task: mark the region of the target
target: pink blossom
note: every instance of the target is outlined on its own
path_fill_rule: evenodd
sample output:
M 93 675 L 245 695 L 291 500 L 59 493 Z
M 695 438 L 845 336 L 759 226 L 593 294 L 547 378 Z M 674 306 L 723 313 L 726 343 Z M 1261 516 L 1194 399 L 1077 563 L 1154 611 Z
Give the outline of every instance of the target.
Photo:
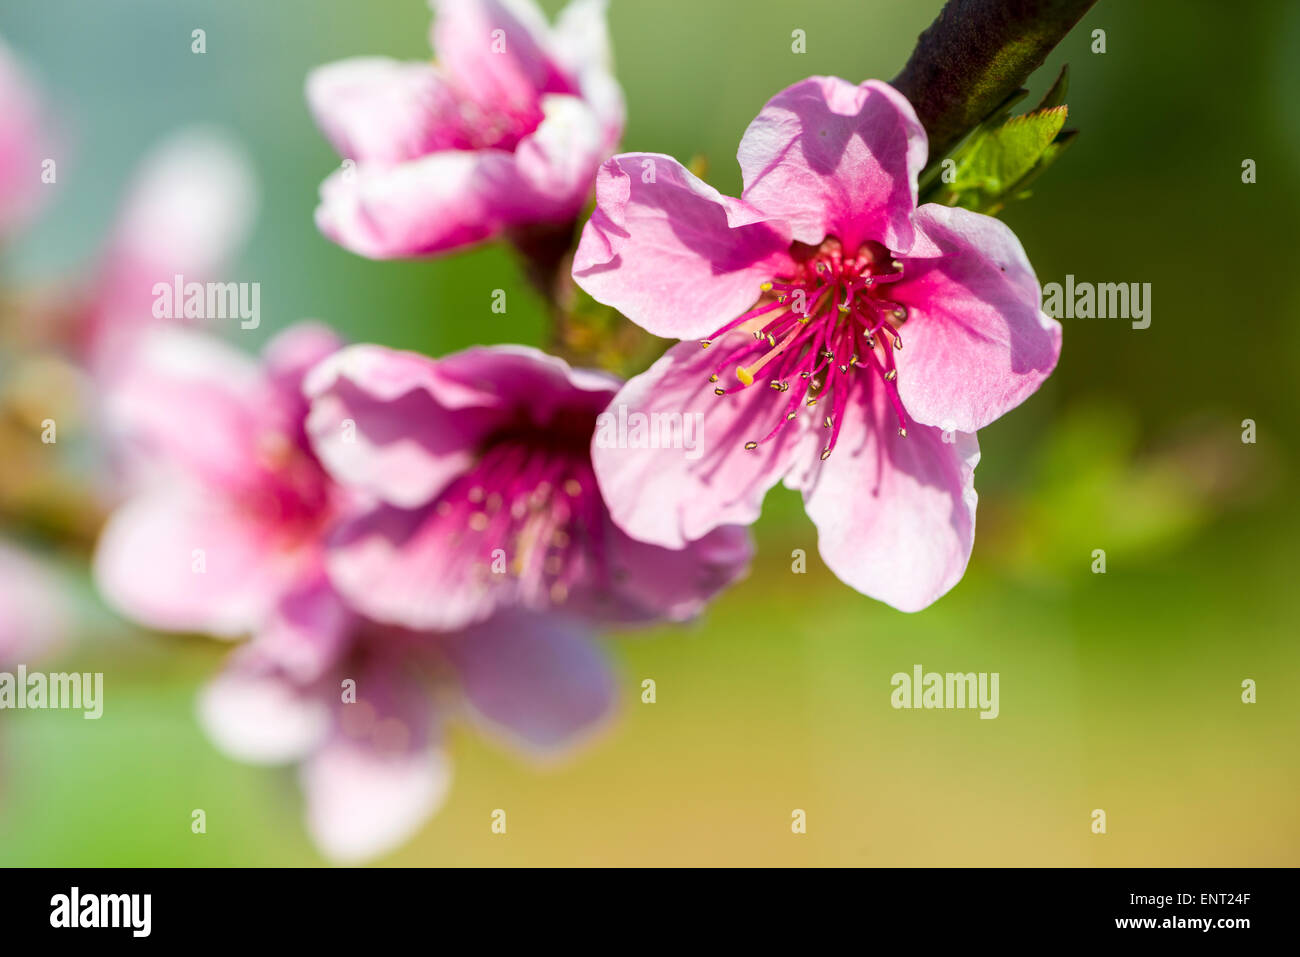
M 573 0 L 551 27 L 531 0 L 432 0 L 435 16 L 431 39 L 438 62 L 402 62 L 383 57 L 356 57 L 317 68 L 307 79 L 307 100 L 319 126 L 346 163 L 323 183 L 315 221 L 323 234 L 351 251 L 376 259 L 437 254 L 492 238 L 515 226 L 572 222 L 589 195 L 598 165 L 616 147 L 623 125 L 622 94 L 611 75 L 604 0 Z
M 314 842 L 328 858 L 343 862 L 360 861 L 389 851 L 407 840 L 444 801 L 452 770 L 444 742 L 448 722 L 460 717 L 534 759 L 555 759 L 579 745 L 605 725 L 613 710 L 614 686 L 602 655 L 580 625 L 560 618 L 508 611 L 455 634 L 418 633 L 378 625 L 349 614 L 323 588 L 302 594 L 299 607 L 234 655 L 228 668 L 200 695 L 199 712 L 203 725 L 219 747 L 237 759 L 259 763 L 298 763 L 307 805 L 307 825 Z
M 41 198 L 42 191 L 52 187 L 42 182 L 42 164 L 47 159 L 58 159 L 50 154 L 51 143 L 44 115 L 45 109 L 39 94 L 20 62 L 6 45 L 0 40 L 0 239 L 6 238 L 27 219 Z
M 747 128 L 737 153 L 745 184 L 740 200 L 722 196 L 666 155 L 622 154 L 604 163 L 597 181 L 597 206 L 575 256 L 574 278 L 586 291 L 655 334 L 684 341 L 623 388 L 614 402 L 642 412 L 700 413 L 708 446 L 698 459 L 664 450 L 596 448 L 595 471 L 616 523 L 634 538 L 679 549 L 722 525 L 756 520 L 766 491 L 778 481 L 802 492 L 826 563 L 841 579 L 866 594 L 911 612 L 931 604 L 961 578 L 972 548 L 976 503 L 972 474 L 980 454 L 974 433 L 1031 395 L 1054 367 L 1060 350 L 1060 326 L 1040 310 L 1040 286 L 1019 242 L 1006 224 L 974 212 L 928 204 L 917 208 L 917 177 L 927 158 L 926 135 L 907 99 L 885 83 L 812 77 L 777 94 Z
M 107 414 L 114 407 L 113 392 L 137 365 L 136 350 L 160 330 L 175 332 L 209 320 L 185 319 L 159 309 L 159 288 L 173 289 L 179 275 L 187 287 L 228 278 L 222 275 L 251 226 L 256 205 L 256 184 L 246 154 L 222 133 L 202 126 L 171 134 L 147 152 L 134 173 L 98 259 L 82 279 L 66 281 L 19 298 L 21 312 L 13 327 L 24 335 L 18 350 L 19 363 L 33 359 L 27 349 L 55 347 L 68 359 L 69 382 L 59 392 L 90 426 L 78 431 L 64 452 L 51 451 L 58 463 L 76 464 L 86 493 L 108 504 L 122 497 L 121 450 L 115 444 L 120 424 Z M 186 342 L 185 335 L 171 341 L 165 334 L 155 342 Z M 241 321 L 233 315 L 227 327 Z
M 219 131 L 205 127 L 195 127 L 170 135 L 147 153 L 132 177 L 92 282 L 84 292 L 85 301 L 72 334 L 74 348 L 101 387 L 107 387 L 130 362 L 129 356 L 142 334 L 159 323 L 155 314 L 157 284 L 171 286 L 179 274 L 187 284 L 219 280 L 250 231 L 257 206 L 257 186 L 248 157 L 240 147 Z M 185 325 L 183 318 L 168 317 L 167 325 Z
M 106 600 L 129 617 L 150 627 L 231 637 L 253 635 L 201 697 L 199 714 L 217 745 L 243 761 L 300 763 L 310 834 L 327 857 L 348 862 L 381 853 L 404 841 L 442 803 L 451 773 L 442 743 L 442 725 L 462 712 L 531 754 L 553 754 L 585 738 L 608 717 L 613 699 L 611 676 L 583 626 L 572 620 L 511 610 L 454 633 L 417 632 L 369 622 L 341 597 L 325 576 L 326 544 L 335 525 L 354 519 L 362 503 L 323 470 L 305 434 L 304 375 L 341 345 L 332 332 L 314 323 L 299 323 L 270 341 L 259 362 L 202 333 L 159 327 L 141 336 L 110 395 L 106 420 L 115 425 L 115 445 L 129 451 L 140 492 L 112 514 L 94 556 L 96 580 Z M 344 681 L 353 682 L 355 701 L 345 695 Z
M 374 346 L 353 346 L 336 353 L 311 372 L 305 387 L 313 402 L 307 425 L 318 454 L 337 481 L 375 497 L 374 508 L 342 524 L 330 543 L 327 565 L 332 582 L 354 608 L 374 619 L 411 628 L 453 630 L 484 619 L 501 607 L 521 606 L 537 611 L 559 608 L 590 619 L 617 622 L 680 620 L 695 615 L 715 593 L 744 574 L 751 553 L 745 530 L 721 526 L 677 554 L 633 539 L 612 523 L 591 469 L 590 444 L 597 417 L 617 390 L 619 381 L 600 372 L 578 369 L 529 347 L 507 346 L 475 348 L 437 360 Z
M 306 369 L 341 345 L 331 332 L 315 324 L 298 324 L 269 342 L 260 362 L 206 334 L 161 326 L 145 334 L 131 351 L 107 402 L 105 421 L 114 432 L 109 441 L 124 452 L 139 491 L 111 516 L 96 547 L 95 572 L 102 594 L 125 615 L 153 628 L 236 637 L 261 627 L 287 595 L 319 576 L 323 533 L 341 509 L 341 496 L 310 450 L 302 426 L 306 406 L 299 387 Z

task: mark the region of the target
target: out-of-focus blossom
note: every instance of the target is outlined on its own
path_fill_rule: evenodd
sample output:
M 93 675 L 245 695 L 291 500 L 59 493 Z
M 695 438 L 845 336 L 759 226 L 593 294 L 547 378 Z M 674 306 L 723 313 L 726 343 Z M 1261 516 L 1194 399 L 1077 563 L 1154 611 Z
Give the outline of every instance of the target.
M 1040 286 L 1017 238 L 1001 221 L 961 209 L 917 204 L 917 177 L 928 156 L 925 133 L 907 100 L 886 84 L 814 76 L 774 96 L 748 128 L 738 150 L 745 186 L 741 200 L 722 196 L 666 155 L 625 153 L 604 163 L 597 182 L 597 206 L 575 256 L 574 279 L 587 291 L 656 335 L 699 341 L 682 343 L 625 386 L 615 401 L 639 412 L 704 415 L 706 450 L 698 458 L 660 449 L 595 449 L 595 471 L 615 521 L 632 536 L 671 548 L 681 548 L 723 525 L 754 521 L 766 491 L 778 481 L 802 492 L 826 562 L 843 581 L 907 612 L 925 607 L 952 587 L 964 572 L 973 542 L 976 500 L 972 476 L 979 454 L 974 432 L 1025 400 L 1054 368 L 1060 349 L 1060 325 L 1040 311 Z
M 20 548 L 0 540 L 0 667 L 32 662 L 46 656 L 56 647 L 65 635 L 69 619 L 66 597 L 52 572 Z
M 169 136 L 146 156 L 136 173 L 97 265 L 82 278 L 50 285 L 7 290 L 0 300 L 0 382 L 0 456 L 14 465 L 0 477 L 0 513 L 15 512 L 71 539 L 92 538 L 107 505 L 120 500 L 125 492 L 119 450 L 110 439 L 120 433 L 105 416 L 115 388 L 137 364 L 133 352 L 152 330 L 181 328 L 223 320 L 158 318 L 156 290 L 161 283 L 171 290 L 180 278 L 187 287 L 229 278 L 223 274 L 250 227 L 256 204 L 256 186 L 247 157 L 235 143 L 216 130 L 197 127 Z M 38 442 L 47 419 L 57 422 L 58 444 Z
M 588 735 L 611 711 L 613 685 L 602 659 L 577 621 L 510 610 L 456 634 L 419 633 L 368 622 L 335 591 L 324 574 L 325 544 L 335 524 L 356 516 L 364 503 L 331 480 L 311 449 L 305 430 L 304 374 L 339 347 L 335 335 L 319 325 L 303 322 L 271 340 L 259 362 L 200 332 L 156 328 L 143 337 L 111 394 L 105 419 L 116 426 L 115 445 L 127 451 L 141 491 L 112 514 L 94 556 L 97 583 L 107 600 L 130 618 L 154 628 L 253 638 L 201 698 L 203 724 L 222 748 L 243 761 L 300 762 L 310 831 L 323 853 L 345 862 L 380 854 L 405 840 L 442 801 L 450 777 L 440 731 L 446 719 L 465 710 L 531 753 L 558 751 Z
M 45 159 L 55 159 L 48 152 L 51 142 L 41 97 L 23 67 L 10 49 L 0 39 L 0 240 L 7 238 L 26 221 L 48 186 L 42 183 L 42 165 Z
M 105 248 L 95 279 L 83 294 L 85 298 L 72 331 L 75 352 L 101 386 L 109 386 L 131 363 L 129 354 L 146 331 L 159 324 L 183 325 L 184 318 L 157 319 L 155 285 L 172 285 L 180 275 L 186 284 L 225 280 L 222 274 L 251 230 L 257 205 L 257 186 L 248 157 L 236 143 L 217 130 L 198 126 L 169 136 L 145 157 L 135 174 Z
M 198 126 L 169 136 L 146 156 L 136 171 L 96 266 L 86 270 L 88 279 L 59 283 L 57 288 L 28 288 L 0 303 L 0 336 L 24 355 L 58 350 L 86 373 L 87 384 L 102 394 L 129 364 L 131 351 L 150 328 L 194 325 L 183 318 L 157 318 L 158 284 L 172 288 L 179 276 L 185 285 L 225 279 L 222 273 L 249 232 L 257 205 L 257 186 L 246 153 L 234 142 L 217 130 Z
M 590 194 L 597 167 L 616 147 L 623 125 L 622 94 L 611 73 L 604 0 L 573 0 L 551 27 L 531 0 L 432 0 L 435 16 L 431 39 L 438 62 L 401 62 L 382 57 L 355 57 L 316 69 L 307 80 L 307 100 L 319 126 L 346 162 L 323 183 L 315 221 L 323 234 L 351 251 L 376 259 L 437 254 L 495 237 L 514 227 L 572 222 Z
M 310 834 L 325 856 L 340 862 L 360 861 L 387 852 L 407 840 L 444 801 L 452 772 L 443 741 L 448 722 L 462 716 L 525 754 L 548 759 L 583 742 L 604 724 L 613 708 L 614 686 L 602 656 L 580 625 L 557 617 L 507 612 L 456 634 L 425 634 L 386 627 L 347 614 L 338 603 L 327 616 L 310 600 L 234 655 L 229 666 L 200 696 L 200 721 L 219 746 L 236 759 L 259 763 L 299 762 Z
M 162 328 L 151 330 L 132 351 L 107 402 L 105 421 L 115 434 L 109 440 L 123 452 L 139 491 L 113 514 L 101 535 L 95 558 L 96 581 L 108 601 L 132 619 L 155 628 L 236 637 L 259 628 L 319 572 L 323 531 L 338 513 L 339 495 L 308 446 L 302 427 L 305 405 L 300 389 L 303 372 L 341 344 L 326 328 L 305 322 L 283 332 L 268 344 L 260 362 L 200 332 Z
M 376 507 L 342 524 L 331 540 L 326 564 L 332 581 L 352 606 L 375 620 L 418 629 L 456 629 L 484 619 L 500 607 L 522 606 L 538 611 L 557 608 L 600 621 L 629 622 L 688 618 L 698 613 L 712 596 L 745 573 L 752 550 L 745 529 L 720 526 L 678 552 L 634 540 L 613 524 L 592 472 L 591 443 L 598 416 L 618 389 L 619 380 L 600 372 L 572 368 L 559 359 L 522 346 L 478 347 L 439 360 L 374 346 L 351 346 L 330 357 L 307 376 L 306 391 L 313 401 L 307 427 L 322 462 L 341 483 L 377 498 Z

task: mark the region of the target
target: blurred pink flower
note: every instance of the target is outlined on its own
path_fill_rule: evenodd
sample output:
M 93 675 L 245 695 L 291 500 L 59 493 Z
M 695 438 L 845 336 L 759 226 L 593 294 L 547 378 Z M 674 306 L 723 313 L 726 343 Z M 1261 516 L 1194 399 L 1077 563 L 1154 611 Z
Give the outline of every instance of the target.
M 0 669 L 20 664 L 29 664 L 49 654 L 62 641 L 68 627 L 69 618 L 68 599 L 53 572 L 19 547 L 0 541 Z
M 129 455 L 140 491 L 113 514 L 101 535 L 94 562 L 96 581 L 108 602 L 137 622 L 164 630 L 202 632 L 223 637 L 254 636 L 200 699 L 204 725 L 220 747 L 244 761 L 301 761 L 310 833 L 331 859 L 355 860 L 381 853 L 404 841 L 441 802 L 450 776 L 438 726 L 461 708 L 532 753 L 550 753 L 576 743 L 603 722 L 613 703 L 612 680 L 598 652 L 576 621 L 510 610 L 455 634 L 415 633 L 366 621 L 338 595 L 324 576 L 325 544 L 332 529 L 362 505 L 356 494 L 335 484 L 319 464 L 305 434 L 304 374 L 340 346 L 334 334 L 320 325 L 300 323 L 271 340 L 258 362 L 209 336 L 182 329 L 157 328 L 142 336 L 109 397 L 106 419 L 116 427 L 115 444 Z M 355 702 L 344 697 L 347 679 L 354 681 Z
M 42 163 L 47 159 L 58 159 L 48 153 L 52 146 L 40 95 L 21 64 L 9 48 L 0 40 L 0 239 L 6 238 L 24 223 L 42 197 L 41 191 L 50 187 L 42 182 Z
M 573 0 L 551 28 L 531 0 L 432 0 L 435 16 L 431 38 L 438 62 L 401 62 L 381 57 L 356 57 L 315 69 L 307 80 L 307 100 L 319 126 L 346 163 L 323 183 L 315 221 L 323 234 L 351 251 L 376 259 L 437 254 L 498 236 L 510 228 L 573 221 L 590 194 L 598 164 L 615 149 L 623 127 L 623 96 L 611 73 L 604 0 Z
M 200 695 L 200 720 L 217 745 L 236 759 L 260 763 L 298 762 L 307 804 L 307 829 L 324 855 L 339 862 L 360 861 L 386 852 L 405 842 L 444 801 L 452 770 L 442 742 L 447 722 L 461 715 L 528 755 L 549 759 L 585 741 L 603 725 L 613 711 L 614 685 L 601 654 L 579 625 L 556 617 L 507 612 L 456 634 L 424 634 L 381 626 L 348 614 L 339 603 L 330 604 L 325 587 L 303 596 L 302 606 L 235 654 L 226 670 Z
M 620 382 L 604 373 L 572 368 L 559 359 L 523 346 L 478 347 L 437 360 L 375 346 L 350 346 L 313 369 L 304 388 L 313 401 L 307 427 L 321 460 L 339 482 L 375 497 L 374 508 L 342 524 L 330 542 L 326 564 L 333 584 L 352 606 L 373 619 L 410 628 L 452 630 L 483 620 L 500 607 L 521 606 L 540 611 L 555 608 L 598 621 L 631 622 L 686 619 L 698 613 L 713 595 L 745 574 L 752 551 L 745 529 L 719 527 L 677 554 L 631 538 L 612 523 L 592 473 L 590 448 L 597 419 Z
M 131 363 L 129 354 L 147 330 L 164 325 L 185 326 L 186 319 L 155 319 L 156 284 L 172 285 L 178 274 L 187 283 L 219 280 L 250 232 L 257 206 L 257 185 L 246 153 L 223 133 L 204 127 L 195 127 L 168 136 L 145 156 L 135 173 L 110 234 L 95 276 L 83 293 L 85 303 L 72 332 L 76 353 L 100 387 L 110 387 L 117 375 Z
M 741 139 L 738 155 L 745 186 L 741 200 L 722 196 L 666 155 L 622 154 L 604 164 L 597 180 L 597 206 L 575 256 L 573 277 L 588 293 L 656 334 L 685 341 L 624 387 L 615 401 L 637 411 L 703 415 L 711 442 L 698 459 L 655 449 L 595 449 L 594 467 L 616 523 L 636 538 L 679 549 L 721 525 L 754 521 L 767 490 L 779 480 L 803 493 L 825 563 L 850 586 L 905 611 L 930 605 L 962 577 L 973 545 L 976 503 L 972 474 L 979 455 L 975 432 L 1027 398 L 1054 368 L 1060 350 L 1060 325 L 1040 311 L 1040 286 L 1018 240 L 1004 223 L 963 209 L 917 204 L 917 176 L 927 160 L 927 138 L 909 102 L 888 84 L 813 77 L 782 91 L 765 106 Z
M 120 425 L 106 417 L 114 390 L 137 364 L 136 351 L 153 331 L 191 329 L 209 319 L 160 317 L 158 287 L 173 290 L 179 276 L 187 287 L 228 278 L 222 275 L 251 226 L 256 206 L 256 183 L 244 152 L 220 131 L 196 127 L 172 134 L 148 152 L 136 171 L 96 263 L 52 284 L 19 289 L 0 334 L 11 347 L 12 366 L 20 376 L 47 380 L 40 388 L 55 389 L 67 414 L 60 417 L 59 443 L 42 456 L 41 471 L 48 473 L 51 485 L 75 488 L 89 515 L 122 498 L 124 490 L 120 469 L 121 450 L 112 441 Z M 239 315 L 229 317 L 230 326 L 242 321 Z
M 267 345 L 260 362 L 206 334 L 161 326 L 146 333 L 127 356 L 104 410 L 110 443 L 122 453 L 138 491 L 111 516 L 100 537 L 94 561 L 96 581 L 107 600 L 127 616 L 150 627 L 236 637 L 261 627 L 298 588 L 319 576 L 323 533 L 342 505 L 341 494 L 320 467 L 301 428 L 306 406 L 299 387 L 306 369 L 342 344 L 327 328 L 303 322 L 281 333 Z

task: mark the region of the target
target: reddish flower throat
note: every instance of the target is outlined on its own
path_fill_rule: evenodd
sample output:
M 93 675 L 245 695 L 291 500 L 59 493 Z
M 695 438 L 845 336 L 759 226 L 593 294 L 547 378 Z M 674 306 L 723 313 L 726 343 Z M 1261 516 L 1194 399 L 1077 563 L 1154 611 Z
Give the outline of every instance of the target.
M 879 381 L 898 417 L 900 435 L 906 436 L 906 415 L 897 390 L 897 371 L 894 354 L 904 346 L 898 330 L 909 316 L 906 307 L 890 298 L 890 287 L 902 279 L 904 268 L 880 243 L 866 242 L 851 256 L 846 256 L 839 241 L 831 238 L 815 249 L 796 244 L 796 263 L 792 276 L 778 277 L 761 285 L 762 296 L 754 307 L 701 342 L 706 349 L 724 334 L 737 329 L 751 333 L 753 339 L 727 344 L 709 379 L 716 384 L 721 375 L 733 373 L 739 384 L 714 389 L 719 396 L 735 393 L 765 378 L 769 387 L 780 394 L 790 394 L 782 414 L 764 437 L 744 443 L 749 451 L 774 437 L 785 423 L 796 418 L 799 405 L 829 407 L 823 425 L 831 432 L 821 457 L 828 458 L 835 445 L 848 401 L 855 385 L 866 376 Z

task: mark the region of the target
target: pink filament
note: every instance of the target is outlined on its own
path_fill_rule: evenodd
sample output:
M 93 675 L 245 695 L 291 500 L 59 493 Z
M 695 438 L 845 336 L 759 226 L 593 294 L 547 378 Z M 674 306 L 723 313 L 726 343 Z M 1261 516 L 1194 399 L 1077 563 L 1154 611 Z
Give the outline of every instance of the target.
M 907 415 L 897 388 L 897 366 L 894 355 L 898 324 L 906 319 L 905 309 L 883 295 L 882 288 L 901 281 L 904 271 L 883 248 L 872 244 L 847 258 L 836 240 L 828 240 L 814 255 L 799 264 L 795 275 L 778 277 L 763 286 L 764 294 L 752 309 L 722 327 L 705 343 L 710 345 L 725 334 L 762 317 L 769 317 L 753 337 L 726 345 L 709 375 L 721 396 L 760 386 L 762 376 L 777 391 L 790 393 L 770 431 L 758 441 L 746 443 L 748 449 L 772 440 L 805 400 L 810 406 L 828 399 L 830 435 L 822 457 L 835 448 L 854 388 L 881 388 L 898 418 L 900 434 L 906 434 Z M 801 290 L 810 314 L 798 315 L 791 306 Z M 736 369 L 753 378 L 749 385 Z M 725 374 L 730 381 L 718 382 Z

